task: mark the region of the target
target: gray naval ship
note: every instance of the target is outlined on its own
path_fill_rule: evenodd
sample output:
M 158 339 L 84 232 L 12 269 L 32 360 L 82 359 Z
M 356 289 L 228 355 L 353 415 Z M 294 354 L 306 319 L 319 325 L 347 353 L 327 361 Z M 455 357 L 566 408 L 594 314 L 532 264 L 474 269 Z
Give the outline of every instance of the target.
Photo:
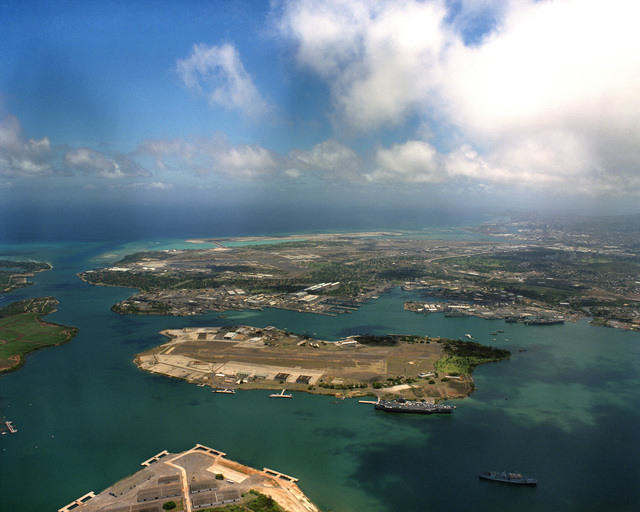
M 512 484 L 523 485 L 528 485 L 533 486 L 537 485 L 537 480 L 532 478 L 527 478 L 523 475 L 519 473 L 514 473 L 498 472 L 492 471 L 490 472 L 482 472 L 479 474 L 479 478 L 489 480 Z
M 399 399 L 391 401 L 378 400 L 375 404 L 375 409 L 390 412 L 425 414 L 450 414 L 456 406 L 441 404 L 436 404 L 428 402 L 414 401 L 409 401 L 404 398 L 399 398 Z

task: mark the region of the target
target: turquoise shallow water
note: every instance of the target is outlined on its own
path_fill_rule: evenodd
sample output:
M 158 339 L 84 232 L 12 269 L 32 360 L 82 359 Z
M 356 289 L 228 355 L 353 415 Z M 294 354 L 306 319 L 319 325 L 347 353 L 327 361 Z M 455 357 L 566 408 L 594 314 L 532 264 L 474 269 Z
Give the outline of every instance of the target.
M 81 332 L 67 345 L 33 353 L 22 370 L 0 377 L 0 413 L 15 422 L 19 434 L 0 436 L 0 510 L 55 510 L 91 490 L 99 491 L 139 468 L 139 463 L 161 450 L 180 451 L 201 443 L 222 450 L 232 458 L 259 468 L 268 467 L 299 477 L 301 488 L 323 509 L 339 512 L 380 511 L 518 510 L 523 511 L 635 511 L 640 503 L 640 440 L 636 432 L 640 417 L 640 334 L 588 326 L 587 322 L 537 327 L 435 315 L 425 316 L 403 311 L 402 301 L 413 296 L 397 289 L 351 314 L 328 317 L 276 310 L 229 312 L 224 320 L 216 314 L 187 318 L 118 316 L 108 308 L 129 294 L 130 290 L 88 286 L 75 275 L 106 260 L 103 255 L 122 252 L 120 244 L 75 244 L 4 247 L 6 255 L 52 260 L 55 270 L 37 275 L 35 285 L 4 298 L 13 301 L 27 296 L 54 295 L 60 300 L 59 310 L 48 319 L 79 327 Z M 364 332 L 379 334 L 398 332 L 458 337 L 471 332 L 479 341 L 511 349 L 511 360 L 478 368 L 474 374 L 478 391 L 469 399 L 458 401 L 455 413 L 449 417 L 421 417 L 380 413 L 353 400 L 335 404 L 331 398 L 296 394 L 293 400 L 272 401 L 264 391 L 242 392 L 232 396 L 219 395 L 186 383 L 139 372 L 131 361 L 134 354 L 164 341 L 158 333 L 162 328 L 222 324 L 271 325 L 328 339 Z M 478 471 L 503 469 L 521 471 L 540 480 L 536 489 L 510 487 L 478 480 Z M 492 331 L 503 328 L 505 333 L 493 341 Z M 171 241 L 157 241 L 156 246 L 169 249 Z

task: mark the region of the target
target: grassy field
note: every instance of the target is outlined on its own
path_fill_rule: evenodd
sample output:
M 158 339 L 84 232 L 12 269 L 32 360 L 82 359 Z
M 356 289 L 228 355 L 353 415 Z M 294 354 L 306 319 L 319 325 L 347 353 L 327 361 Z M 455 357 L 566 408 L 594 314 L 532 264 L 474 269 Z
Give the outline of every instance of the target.
M 452 340 L 447 340 L 443 345 L 445 355 L 435 363 L 434 367 L 439 372 L 459 376 L 470 376 L 473 370 L 476 366 L 490 362 L 494 362 L 510 358 L 510 353 L 506 350 L 482 345 L 476 342 Z
M 245 512 L 249 511 L 254 512 L 285 512 L 285 509 L 281 507 L 278 503 L 268 496 L 252 489 L 250 492 L 243 495 L 244 499 L 242 505 L 230 505 L 220 508 L 214 508 L 206 509 L 202 512 Z
M 77 332 L 76 328 L 41 321 L 42 316 L 54 311 L 58 301 L 52 297 L 41 297 L 13 303 L 0 310 L 0 372 L 12 371 L 24 365 L 25 355 L 35 350 L 64 343 L 70 340 Z

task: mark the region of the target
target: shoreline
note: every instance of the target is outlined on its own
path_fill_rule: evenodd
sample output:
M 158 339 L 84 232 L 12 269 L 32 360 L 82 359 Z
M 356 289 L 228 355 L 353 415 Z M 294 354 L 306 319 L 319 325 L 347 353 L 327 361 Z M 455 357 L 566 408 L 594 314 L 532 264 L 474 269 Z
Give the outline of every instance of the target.
M 270 235 L 230 237 L 219 237 L 188 239 L 184 241 L 187 243 L 205 243 L 240 242 L 283 241 L 292 241 L 302 239 L 310 241 L 320 241 L 338 238 L 366 238 L 370 237 L 401 236 L 406 232 L 392 231 L 365 231 L 361 232 L 345 232 L 325 233 L 321 234 L 315 233 L 304 233 L 281 235 Z

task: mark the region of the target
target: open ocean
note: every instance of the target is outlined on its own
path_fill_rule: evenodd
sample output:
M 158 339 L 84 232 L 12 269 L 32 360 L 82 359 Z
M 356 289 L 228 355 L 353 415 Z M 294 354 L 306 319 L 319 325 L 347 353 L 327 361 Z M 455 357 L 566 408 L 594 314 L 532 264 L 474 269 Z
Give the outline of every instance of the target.
M 54 295 L 60 302 L 59 311 L 46 318 L 81 329 L 70 343 L 30 354 L 23 369 L 0 377 L 0 414 L 13 422 L 19 433 L 0 437 L 0 511 L 54 511 L 90 491 L 98 492 L 139 469 L 142 461 L 163 450 L 182 451 L 200 443 L 227 453 L 230 458 L 258 468 L 269 467 L 299 478 L 302 490 L 322 509 L 338 512 L 489 511 L 640 511 L 640 334 L 589 326 L 586 321 L 550 326 L 529 326 L 469 318 L 445 318 L 442 314 L 420 315 L 403 311 L 402 301 L 416 296 L 396 289 L 350 314 L 331 317 L 276 310 L 228 312 L 223 320 L 215 313 L 197 317 L 119 316 L 109 309 L 133 290 L 90 286 L 78 280 L 76 273 L 112 262 L 123 254 L 140 249 L 182 247 L 186 238 L 296 232 L 297 223 L 263 225 L 259 231 L 228 222 L 181 231 L 180 223 L 150 232 L 137 224 L 127 231 L 124 219 L 101 231 L 76 221 L 39 236 L 26 221 L 22 228 L 4 226 L 1 258 L 45 260 L 55 265 L 52 271 L 37 274 L 34 285 L 1 298 L 3 304 L 28 297 Z M 457 410 L 449 417 L 386 414 L 350 399 L 336 405 L 332 398 L 296 393 L 293 400 L 269 401 L 267 391 L 248 391 L 224 396 L 184 382 L 143 373 L 132 362 L 134 354 L 163 342 L 160 329 L 225 324 L 273 325 L 296 332 L 308 332 L 325 339 L 337 339 L 352 333 L 436 335 L 457 338 L 471 332 L 481 342 L 512 350 L 511 360 L 478 367 L 474 373 L 477 390 L 470 398 L 456 402 Z M 502 470 L 522 472 L 539 480 L 537 488 L 514 487 L 478 480 L 479 471 Z M 425 236 L 470 236 L 453 228 L 461 219 L 425 220 Z M 340 223 L 336 221 L 307 227 L 305 231 L 390 229 L 392 220 L 374 225 Z M 490 333 L 498 329 L 506 330 L 495 342 Z

